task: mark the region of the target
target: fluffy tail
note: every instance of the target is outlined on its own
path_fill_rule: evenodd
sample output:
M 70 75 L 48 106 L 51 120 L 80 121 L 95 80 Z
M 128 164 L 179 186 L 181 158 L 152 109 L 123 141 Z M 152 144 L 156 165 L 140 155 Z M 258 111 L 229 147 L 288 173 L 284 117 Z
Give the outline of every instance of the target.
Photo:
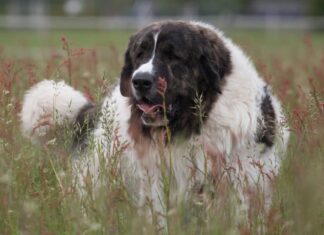
M 91 106 L 91 102 L 80 92 L 69 86 L 62 81 L 57 82 L 50 80 L 44 80 L 35 85 L 28 90 L 25 95 L 22 107 L 21 116 L 22 129 L 23 135 L 30 139 L 35 143 L 44 143 L 52 138 L 51 134 L 53 129 L 67 122 L 72 123 L 77 119 L 80 112 L 86 107 Z

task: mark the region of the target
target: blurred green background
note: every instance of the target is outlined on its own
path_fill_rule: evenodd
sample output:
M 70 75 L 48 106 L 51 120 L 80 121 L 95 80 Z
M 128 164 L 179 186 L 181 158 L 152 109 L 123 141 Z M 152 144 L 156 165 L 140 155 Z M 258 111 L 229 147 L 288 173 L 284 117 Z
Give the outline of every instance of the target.
M 86 0 L 1 0 L 0 13 L 5 14 L 26 14 L 43 13 L 49 15 L 89 15 L 93 16 L 126 15 L 135 15 L 140 13 L 144 10 L 150 10 L 151 14 L 159 16 L 164 15 L 172 15 L 193 14 L 202 15 L 230 13 L 243 14 L 279 14 L 302 15 L 324 15 L 324 1 L 320 0 L 274 0 L 270 1 L 264 0 L 217 0 L 219 1 L 209 0 L 202 1 L 194 0 L 162 0 L 158 1 L 148 0 L 94 0 L 90 1 Z

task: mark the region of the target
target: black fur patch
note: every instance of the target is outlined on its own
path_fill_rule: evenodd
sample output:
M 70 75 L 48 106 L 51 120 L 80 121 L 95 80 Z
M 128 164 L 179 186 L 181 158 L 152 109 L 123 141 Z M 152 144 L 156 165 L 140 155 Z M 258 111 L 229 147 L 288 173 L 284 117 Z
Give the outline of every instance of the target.
M 154 46 L 154 34 L 159 32 L 156 45 L 155 56 L 153 61 L 154 71 L 154 80 L 157 84 L 159 77 L 165 78 L 167 85 L 167 89 L 165 93 L 165 103 L 172 106 L 172 111 L 168 113 L 168 127 L 171 131 L 172 136 L 179 134 L 186 136 L 199 133 L 203 123 L 207 118 L 214 102 L 221 93 L 225 82 L 226 75 L 230 74 L 232 68 L 230 54 L 223 42 L 214 31 L 201 26 L 179 21 L 169 21 L 156 23 L 141 30 L 131 38 L 125 56 L 125 63 L 121 75 L 120 87 L 122 95 L 130 97 L 130 102 L 132 106 L 132 115 L 130 121 L 130 125 L 140 125 L 136 129 L 136 133 L 146 135 L 157 129 L 161 129 L 161 127 L 148 127 L 143 125 L 139 119 L 141 115 L 136 107 L 138 100 L 131 91 L 131 77 L 134 71 L 142 64 L 146 63 L 151 57 Z M 158 94 L 153 92 L 148 98 L 157 102 L 162 102 Z M 197 98 L 201 98 L 201 103 L 197 104 Z
M 260 121 L 259 131 L 257 138 L 257 142 L 259 143 L 263 143 L 268 147 L 272 147 L 274 144 L 275 138 L 276 124 L 276 120 L 275 111 L 272 103 L 271 96 L 270 92 L 266 86 L 264 88 L 264 96 L 261 103 L 261 109 L 262 117 L 263 121 Z
M 89 102 L 81 108 L 73 124 L 73 128 L 74 132 L 73 131 L 74 136 L 73 143 L 73 148 L 77 147 L 83 149 L 90 132 L 92 132 L 95 127 L 96 121 L 97 123 L 98 112 L 97 108 L 94 104 Z

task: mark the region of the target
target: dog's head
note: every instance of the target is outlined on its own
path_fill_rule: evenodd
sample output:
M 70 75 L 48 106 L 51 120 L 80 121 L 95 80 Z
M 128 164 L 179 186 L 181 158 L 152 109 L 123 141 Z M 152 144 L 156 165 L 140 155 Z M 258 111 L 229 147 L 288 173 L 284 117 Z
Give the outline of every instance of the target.
M 133 111 L 137 113 L 141 120 L 141 124 L 145 127 L 156 128 L 165 126 L 167 123 L 173 132 L 180 130 L 188 132 L 198 131 L 201 124 L 201 120 L 205 119 L 213 103 L 221 92 L 221 89 L 225 81 L 224 77 L 229 73 L 231 69 L 230 54 L 220 37 L 210 28 L 202 26 L 198 24 L 175 21 L 168 21 L 153 24 L 139 31 L 131 37 L 125 56 L 125 63 L 121 73 L 120 87 L 122 95 L 129 97 L 132 103 Z M 199 109 L 203 117 L 198 117 L 196 105 L 200 105 Z M 199 96 L 201 102 L 196 103 Z

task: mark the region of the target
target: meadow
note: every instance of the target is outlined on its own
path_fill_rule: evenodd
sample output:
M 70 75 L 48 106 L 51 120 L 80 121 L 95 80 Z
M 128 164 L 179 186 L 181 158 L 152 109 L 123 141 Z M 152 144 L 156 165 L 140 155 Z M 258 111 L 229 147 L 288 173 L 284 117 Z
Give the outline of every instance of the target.
M 43 79 L 62 79 L 83 92 L 95 102 L 99 102 L 107 90 L 117 82 L 123 61 L 123 54 L 132 31 L 80 31 L 76 30 L 64 31 L 13 31 L 1 30 L 0 35 L 0 229 L 0 234 L 156 234 L 154 225 L 138 214 L 124 189 L 117 171 L 112 167 L 106 171 L 107 183 L 98 196 L 80 200 L 72 180 L 71 159 L 68 143 L 56 140 L 48 143 L 46 148 L 34 145 L 20 134 L 19 114 L 24 93 L 30 86 Z M 224 200 L 220 203 L 216 203 L 211 199 L 206 202 L 175 206 L 168 214 L 169 234 L 238 234 L 245 235 L 258 233 L 273 235 L 324 235 L 324 37 L 324 32 L 317 32 L 230 30 L 226 34 L 239 44 L 251 58 L 260 73 L 273 88 L 274 92 L 282 102 L 288 118 L 291 134 L 288 150 L 279 176 L 275 184 L 275 194 L 270 212 L 262 222 L 256 217 L 239 226 L 235 225 L 231 202 Z M 267 228 L 260 232 L 259 223 L 264 223 Z

